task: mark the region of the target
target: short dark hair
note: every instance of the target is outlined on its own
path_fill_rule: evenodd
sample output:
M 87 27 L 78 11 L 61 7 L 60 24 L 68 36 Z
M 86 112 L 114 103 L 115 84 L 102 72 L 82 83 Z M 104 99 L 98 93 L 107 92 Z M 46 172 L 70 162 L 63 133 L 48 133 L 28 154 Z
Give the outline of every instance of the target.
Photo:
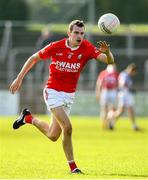
M 71 32 L 73 29 L 74 24 L 75 25 L 79 27 L 85 27 L 84 22 L 80 20 L 73 20 L 69 25 L 69 31 Z

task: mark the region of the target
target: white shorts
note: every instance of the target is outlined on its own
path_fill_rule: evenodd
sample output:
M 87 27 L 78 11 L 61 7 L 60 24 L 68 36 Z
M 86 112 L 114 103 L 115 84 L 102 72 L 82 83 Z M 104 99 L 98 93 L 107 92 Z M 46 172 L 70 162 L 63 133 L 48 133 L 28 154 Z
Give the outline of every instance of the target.
M 75 97 L 75 93 L 68 93 L 61 91 L 57 91 L 53 89 L 45 88 L 44 89 L 43 94 L 46 105 L 48 110 L 52 110 L 51 109 L 56 107 L 63 106 L 66 113 L 69 114 L 70 114 L 70 111 Z
M 118 105 L 121 107 L 133 107 L 134 105 L 134 98 L 132 93 L 127 90 L 121 90 L 120 92 L 119 90 L 118 97 Z
M 104 89 L 101 91 L 100 100 L 100 105 L 103 106 L 109 105 L 110 106 L 116 107 L 117 103 L 117 90 L 115 89 L 112 90 Z

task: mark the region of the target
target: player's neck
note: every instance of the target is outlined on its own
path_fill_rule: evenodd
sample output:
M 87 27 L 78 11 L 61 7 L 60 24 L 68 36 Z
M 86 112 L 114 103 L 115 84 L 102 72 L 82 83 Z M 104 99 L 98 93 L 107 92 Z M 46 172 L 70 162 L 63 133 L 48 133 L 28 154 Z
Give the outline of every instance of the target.
M 75 44 L 69 39 L 67 39 L 67 43 L 69 47 L 73 48 L 77 48 L 79 46 Z

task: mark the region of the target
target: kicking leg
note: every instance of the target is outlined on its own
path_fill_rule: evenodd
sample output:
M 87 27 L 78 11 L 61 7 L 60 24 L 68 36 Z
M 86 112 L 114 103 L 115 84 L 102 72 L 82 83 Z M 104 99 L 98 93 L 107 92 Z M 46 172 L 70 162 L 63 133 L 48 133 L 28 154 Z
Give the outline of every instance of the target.
M 30 109 L 24 109 L 21 113 L 21 114 L 15 122 L 14 121 L 13 128 L 16 129 L 17 129 L 23 125 L 27 123 L 33 124 L 36 127 L 46 136 L 50 139 L 50 140 L 55 141 L 59 138 L 60 135 L 62 130 L 61 129 L 60 125 L 59 124 L 53 115 L 52 115 L 50 124 L 44 121 L 40 121 L 40 120 L 32 116 L 29 110 Z
M 34 118 L 33 117 L 32 124 L 36 127 L 46 136 L 47 136 L 50 140 L 55 141 L 58 139 L 60 135 L 62 130 L 61 129 L 60 125 L 59 124 L 53 115 L 52 115 L 50 124 L 48 124 L 48 123 L 44 121 L 42 121 L 38 120 L 40 119 Z

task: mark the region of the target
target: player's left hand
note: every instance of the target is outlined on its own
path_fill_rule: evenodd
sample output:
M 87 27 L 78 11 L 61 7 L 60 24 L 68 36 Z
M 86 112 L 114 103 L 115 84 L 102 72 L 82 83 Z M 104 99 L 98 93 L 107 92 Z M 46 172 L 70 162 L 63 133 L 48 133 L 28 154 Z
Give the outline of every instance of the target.
M 110 44 L 108 44 L 104 41 L 100 41 L 96 43 L 99 45 L 99 51 L 103 53 L 108 54 L 110 50 Z

